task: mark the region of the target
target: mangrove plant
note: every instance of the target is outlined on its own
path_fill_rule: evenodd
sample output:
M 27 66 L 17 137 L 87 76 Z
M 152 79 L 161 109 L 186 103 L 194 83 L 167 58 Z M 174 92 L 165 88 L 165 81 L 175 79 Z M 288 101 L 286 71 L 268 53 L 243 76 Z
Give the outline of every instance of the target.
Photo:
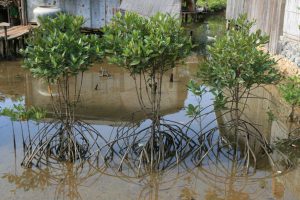
M 139 102 L 142 108 L 152 121 L 150 126 L 142 130 L 138 127 L 127 129 L 118 135 L 121 139 L 126 134 L 126 139 L 132 142 L 125 141 L 126 147 L 122 154 L 121 164 L 131 153 L 136 156 L 140 167 L 144 161 L 150 165 L 150 169 L 159 167 L 160 162 L 167 158 L 168 154 L 179 155 L 176 149 L 180 149 L 179 143 L 183 141 L 188 141 L 183 130 L 178 129 L 179 125 L 173 125 L 163 124 L 160 114 L 160 105 L 162 89 L 163 76 L 165 72 L 175 67 L 177 63 L 189 54 L 192 46 L 190 38 L 186 34 L 180 23 L 179 19 L 166 14 L 159 13 L 148 18 L 143 17 L 135 13 L 127 12 L 122 16 L 120 12 L 114 17 L 109 25 L 105 28 L 103 37 L 106 49 L 106 54 L 110 62 L 118 65 L 128 70 L 133 78 L 135 82 Z M 145 101 L 150 102 L 151 108 L 147 107 Z M 140 139 L 141 135 L 145 135 L 143 140 Z
M 58 14 L 58 16 L 54 18 L 48 17 L 39 17 L 40 26 L 34 29 L 32 34 L 27 43 L 27 48 L 21 52 L 25 58 L 24 61 L 24 68 L 29 69 L 34 77 L 43 79 L 49 83 L 50 92 L 52 92 L 51 84 L 53 84 L 58 86 L 57 90 L 64 99 L 63 103 L 70 106 L 71 98 L 75 102 L 79 99 L 70 96 L 70 86 L 69 82 L 71 77 L 75 77 L 87 70 L 91 67 L 92 63 L 97 59 L 101 59 L 102 53 L 101 45 L 97 36 L 93 35 L 88 36 L 81 33 L 81 27 L 84 23 L 84 18 L 80 16 L 74 16 L 66 14 Z M 80 84 L 78 84 L 78 88 L 75 88 L 73 96 L 79 93 L 82 83 L 82 79 Z
M 261 49 L 269 42 L 269 37 L 262 34 L 261 30 L 253 31 L 254 21 L 248 21 L 246 16 L 242 15 L 236 20 L 229 21 L 229 31 L 223 36 L 218 38 L 214 44 L 208 47 L 208 56 L 206 62 L 200 65 L 199 74 L 200 79 L 208 87 L 210 92 L 215 95 L 215 107 L 220 128 L 224 132 L 220 139 L 226 141 L 226 145 L 230 145 L 233 150 L 232 155 L 235 162 L 241 158 L 248 171 L 251 160 L 255 164 L 257 159 L 255 154 L 256 148 L 253 144 L 258 143 L 264 154 L 270 158 L 272 164 L 275 165 L 269 153 L 272 152 L 271 148 L 263 134 L 259 130 L 256 125 L 248 121 L 247 118 L 242 116 L 247 106 L 247 99 L 252 98 L 260 98 L 250 92 L 261 85 L 274 84 L 280 80 L 281 76 L 275 68 L 276 62 L 269 54 Z M 196 92 L 200 84 L 195 84 L 195 89 L 189 89 Z M 238 155 L 239 149 L 243 150 L 243 154 Z M 225 123 L 220 123 L 223 119 L 227 119 Z M 243 147 L 238 147 L 240 143 L 244 143 Z M 190 109 L 195 110 L 196 108 Z
M 217 100 L 220 99 L 224 100 L 226 95 L 232 98 L 225 101 L 231 102 L 234 109 L 237 112 L 239 111 L 239 105 L 242 99 L 246 98 L 250 91 L 259 86 L 269 84 L 276 84 L 280 79 L 280 73 L 273 67 L 276 65 L 276 61 L 271 57 L 269 53 L 260 49 L 269 42 L 269 37 L 262 34 L 260 30 L 254 32 L 250 32 L 255 22 L 253 21 L 247 21 L 246 16 L 244 15 L 235 20 L 230 21 L 229 26 L 230 28 L 226 35 L 217 39 L 213 45 L 208 47 L 209 56 L 206 62 L 200 66 L 199 75 L 202 81 L 206 84 L 211 87 L 213 93 L 217 95 Z M 236 113 L 236 118 L 241 114 Z M 224 94 L 229 93 L 229 96 Z
M 163 76 L 165 72 L 175 67 L 176 62 L 184 58 L 190 53 L 191 47 L 191 42 L 189 37 L 187 37 L 178 19 L 166 14 L 157 14 L 149 18 L 145 18 L 135 13 L 126 12 L 126 13 L 123 17 L 119 12 L 109 25 L 104 30 L 104 38 L 106 49 L 106 53 L 110 62 L 118 65 L 127 69 L 136 81 L 139 75 L 142 77 L 146 87 L 146 91 L 149 91 L 149 98 L 152 105 L 152 112 L 159 110 L 159 101 Z M 140 96 L 139 100 L 142 105 L 144 105 L 143 98 Z
M 86 35 L 81 33 L 81 28 L 84 23 L 84 18 L 80 16 L 75 16 L 60 13 L 55 17 L 39 17 L 40 26 L 34 29 L 32 34 L 27 42 L 28 44 L 26 49 L 22 51 L 24 57 L 24 67 L 30 71 L 34 77 L 42 79 L 48 83 L 49 92 L 52 98 L 54 113 L 54 121 L 45 123 L 45 126 L 40 129 L 30 143 L 29 151 L 27 151 L 22 165 L 29 167 L 33 164 L 37 165 L 44 160 L 52 159 L 73 162 L 86 158 L 92 146 L 96 145 L 96 141 L 100 134 L 88 124 L 82 121 L 75 119 L 75 105 L 79 102 L 83 78 L 83 73 L 90 68 L 96 59 L 101 60 L 103 53 L 100 40 L 96 35 Z M 56 95 L 52 95 L 55 91 Z
M 286 78 L 279 86 L 279 89 L 285 101 L 291 105 L 292 110 L 289 116 L 290 121 L 294 121 L 294 114 L 295 108 L 300 106 L 300 80 L 299 76 L 294 76 Z

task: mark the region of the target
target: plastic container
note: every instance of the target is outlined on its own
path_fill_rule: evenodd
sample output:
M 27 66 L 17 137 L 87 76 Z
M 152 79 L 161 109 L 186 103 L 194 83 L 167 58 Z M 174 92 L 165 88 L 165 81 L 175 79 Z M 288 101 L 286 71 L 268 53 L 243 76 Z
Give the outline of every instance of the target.
M 58 13 L 62 11 L 61 8 L 54 6 L 38 6 L 40 7 L 36 7 L 33 11 L 34 16 L 34 20 L 39 26 L 38 17 L 41 16 L 51 16 L 53 17 L 57 15 L 57 13 Z

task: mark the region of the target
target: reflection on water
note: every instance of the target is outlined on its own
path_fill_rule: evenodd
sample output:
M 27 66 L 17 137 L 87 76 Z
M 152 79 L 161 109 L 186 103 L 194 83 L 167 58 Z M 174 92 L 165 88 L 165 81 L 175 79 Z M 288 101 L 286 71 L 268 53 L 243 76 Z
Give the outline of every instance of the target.
M 222 36 L 225 33 L 226 29 L 226 25 L 225 27 L 226 22 L 225 17 L 225 13 L 223 12 L 218 13 L 220 14 L 210 16 L 204 19 L 200 26 L 199 25 L 191 24 L 186 25 L 186 27 L 189 32 L 192 36 L 192 39 L 193 43 L 197 45 L 194 50 L 195 51 L 199 54 L 202 55 L 207 55 L 206 47 L 208 44 L 212 44 L 214 40 L 218 37 Z
M 117 67 L 104 64 L 94 66 L 91 71 L 85 72 L 84 80 L 90 80 L 83 82 L 81 97 L 80 107 L 75 113 L 85 119 L 107 121 L 128 120 L 131 114 L 140 110 L 140 106 L 136 96 L 136 90 L 134 82 L 127 71 Z M 41 80 L 33 79 L 19 67 L 19 64 L 13 63 L 5 63 L 10 66 L 2 67 L 1 72 L 2 76 L 0 80 L 1 82 L 0 88 L 3 96 L 16 100 L 20 97 L 26 96 L 25 101 L 27 107 L 33 105 L 47 108 L 51 111 L 51 100 L 49 91 L 46 83 Z M 176 68 L 168 72 L 164 77 L 162 99 L 161 105 L 163 114 L 175 113 L 183 107 L 187 95 L 186 84 L 190 77 L 196 74 L 196 64 L 189 64 L 191 65 Z M 104 68 L 110 73 L 110 77 L 102 77 L 99 71 Z M 172 72 L 175 78 L 173 83 L 168 81 L 168 80 Z
M 113 170 L 107 166 L 98 166 L 95 160 L 86 163 L 82 166 L 76 166 L 65 163 L 48 165 L 42 168 L 24 169 L 20 167 L 20 163 L 23 158 L 23 153 L 20 132 L 20 124 L 14 123 L 14 130 L 17 134 L 17 141 L 16 158 L 14 155 L 11 124 L 8 118 L 1 116 L 0 129 L 0 162 L 1 184 L 0 193 L 3 199 L 125 199 L 172 199 L 187 200 L 196 199 L 219 200 L 228 199 L 232 200 L 247 199 L 298 199 L 300 186 L 295 177 L 299 177 L 299 170 L 294 170 L 282 176 L 270 177 L 270 171 L 265 166 L 267 162 L 260 162 L 256 173 L 250 176 L 235 176 L 235 171 L 230 169 L 230 163 L 220 161 L 219 165 L 204 165 L 194 168 L 189 159 L 184 160 L 179 166 L 159 173 L 145 174 L 140 177 L 129 176 L 126 171 Z M 78 110 L 81 116 L 94 122 L 96 128 L 108 133 L 112 131 L 113 127 L 105 124 L 125 119 L 130 115 L 126 113 L 138 110 L 138 104 L 129 102 L 130 108 L 125 104 L 121 93 L 130 93 L 127 97 L 134 101 L 134 94 L 131 90 L 133 86 L 128 75 L 123 70 L 106 66 L 113 78 L 99 78 L 99 70 L 103 65 L 94 67 L 87 75 L 86 82 L 84 86 L 87 92 L 82 96 L 82 110 Z M 250 99 L 245 114 L 250 121 L 257 124 L 261 132 L 272 142 L 279 137 L 286 138 L 289 131 L 294 127 L 285 120 L 289 113 L 288 106 L 284 104 L 276 89 L 272 86 L 255 90 L 256 94 L 267 100 Z M 42 82 L 35 80 L 21 70 L 18 63 L 9 62 L 1 65 L 0 89 L 3 100 L 0 106 L 10 106 L 20 97 L 24 97 L 23 104 L 30 105 L 49 106 L 49 96 L 44 95 L 47 91 Z M 164 102 L 162 108 L 165 118 L 183 122 L 190 120 L 182 109 L 190 103 L 196 103 L 197 99 L 185 90 L 186 81 L 196 72 L 196 66 L 192 64 L 177 68 L 173 71 L 176 82 L 172 83 L 165 81 L 164 87 L 169 89 L 164 96 L 169 100 Z M 276 115 L 276 120 L 271 121 L 267 113 L 271 111 Z M 211 95 L 204 98 L 204 104 L 210 104 Z M 29 129 L 34 132 L 34 123 L 30 122 Z M 95 85 L 100 82 L 104 84 L 95 90 Z M 117 110 L 112 106 L 116 104 Z M 119 80 L 123 79 L 122 85 Z M 27 125 L 23 124 L 24 130 Z
M 293 200 L 299 199 L 300 193 L 300 169 L 294 169 L 280 176 L 271 177 L 272 172 L 266 160 L 259 160 L 257 164 L 257 171 L 248 176 L 241 176 L 232 163 L 226 159 L 226 153 L 213 155 L 202 162 L 198 163 L 199 159 L 193 153 L 200 149 L 199 144 L 187 147 L 193 154 L 187 153 L 177 167 L 176 164 L 178 157 L 173 149 L 169 151 L 170 161 L 166 170 L 154 173 L 141 173 L 137 171 L 137 162 L 127 162 L 121 166 L 112 167 L 113 163 L 100 163 L 97 157 L 86 162 L 81 165 L 73 165 L 69 163 L 46 161 L 38 166 L 31 169 L 24 169 L 20 165 L 24 157 L 24 152 L 22 142 L 22 133 L 26 137 L 37 132 L 44 125 L 33 122 L 12 122 L 6 117 L 0 117 L 0 199 L 26 199 L 30 200 L 51 199 L 68 199 L 108 200 L 112 199 L 125 200 L 139 199 L 160 200 L 168 199 L 181 200 L 201 200 L 284 199 Z M 80 118 L 91 123 L 95 129 L 100 130 L 103 135 L 103 140 L 111 141 L 113 132 L 118 124 L 127 124 L 133 116 L 142 128 L 149 125 L 150 121 L 140 112 L 140 106 L 137 100 L 134 83 L 126 71 L 116 67 L 105 64 L 96 65 L 86 74 L 79 109 L 75 112 Z M 283 102 L 276 88 L 272 86 L 256 89 L 254 94 L 264 99 L 249 99 L 245 112 L 245 118 L 258 126 L 259 130 L 272 145 L 278 138 L 284 139 L 298 125 L 287 122 L 287 117 L 289 113 L 289 106 Z M 43 106 L 51 113 L 51 105 L 48 88 L 42 81 L 34 79 L 20 67 L 20 62 L 0 62 L 0 107 L 10 107 L 16 102 L 20 102 L 26 106 Z M 172 120 L 186 125 L 191 119 L 183 108 L 191 104 L 197 104 L 198 99 L 185 89 L 188 80 L 196 74 L 197 64 L 201 59 L 194 56 L 187 59 L 187 65 L 178 67 L 166 73 L 164 79 L 161 109 L 164 120 Z M 225 27 L 219 25 L 224 19 L 218 16 L 212 18 L 205 24 L 200 27 L 193 28 L 193 39 L 200 44 L 205 44 L 224 31 Z M 204 117 L 199 121 L 195 120 L 190 124 L 191 128 L 199 131 L 199 127 L 208 126 L 201 131 L 207 131 L 217 127 L 220 120 L 206 126 L 219 115 L 210 107 L 210 114 Z M 208 94 L 202 98 L 202 106 L 212 105 L 212 95 Z M 138 139 L 137 149 L 144 145 L 142 141 L 147 138 L 143 136 Z M 17 146 L 14 150 L 12 131 L 16 133 Z M 122 145 L 128 146 L 128 138 L 124 137 Z M 169 77 L 173 73 L 175 82 L 169 82 Z M 220 121 L 225 122 L 229 119 L 225 116 Z M 122 150 L 122 146 L 118 144 L 118 150 Z M 131 130 L 132 126 L 127 125 L 126 128 Z M 221 135 L 227 133 L 220 129 Z M 270 114 L 275 115 L 271 121 Z M 124 160 L 129 159 L 125 155 Z M 136 156 L 133 151 L 132 157 Z M 212 136 L 212 141 L 216 138 Z

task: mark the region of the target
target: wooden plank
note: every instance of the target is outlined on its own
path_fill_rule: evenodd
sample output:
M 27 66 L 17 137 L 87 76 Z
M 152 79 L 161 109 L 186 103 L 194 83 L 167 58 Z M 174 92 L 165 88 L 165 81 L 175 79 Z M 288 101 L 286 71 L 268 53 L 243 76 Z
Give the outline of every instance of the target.
M 10 25 L 10 23 L 2 22 L 0 23 L 0 27 L 9 27 Z
M 9 31 L 12 31 L 20 28 L 20 26 L 13 26 L 15 27 L 11 27 L 10 26 Z M 0 35 L 4 34 L 4 29 L 1 29 L 0 31 Z
M 29 33 L 29 30 L 24 30 L 24 31 L 17 33 L 8 37 L 8 40 L 12 40 L 23 36 Z
M 24 38 L 21 36 L 28 34 L 31 29 L 31 28 L 30 24 L 29 26 L 17 26 L 9 28 L 6 27 L 8 26 L 4 26 L 4 31 L 5 32 L 1 31 L 0 36 L 0 42 L 2 39 L 2 49 L 3 49 L 1 54 L 6 58 L 12 56 L 12 55 L 17 53 L 17 52 L 20 47 L 20 42 L 24 43 Z M 18 39 L 21 38 L 21 40 Z
M 18 26 L 14 26 L 9 28 L 11 30 L 18 29 L 20 27 Z M 0 29 L 0 34 L 3 34 L 4 33 L 4 29 Z
M 32 26 L 16 26 L 18 27 L 13 27 L 8 29 L 7 31 L 7 35 L 9 40 L 14 38 L 19 37 L 23 35 L 28 33 L 30 31 L 31 27 Z M 0 34 L 0 38 L 4 38 L 5 37 L 5 33 L 3 32 L 1 33 Z
M 8 35 L 11 35 L 20 31 L 21 29 L 22 31 L 22 28 L 18 26 L 19 27 L 13 28 L 15 29 L 10 29 L 9 27 L 8 31 Z

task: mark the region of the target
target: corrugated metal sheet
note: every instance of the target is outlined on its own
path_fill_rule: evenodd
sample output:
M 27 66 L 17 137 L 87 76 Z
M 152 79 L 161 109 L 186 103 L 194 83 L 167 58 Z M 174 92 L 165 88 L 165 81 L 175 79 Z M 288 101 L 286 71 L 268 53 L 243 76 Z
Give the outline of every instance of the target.
M 85 22 L 84 26 L 88 28 L 99 28 L 104 26 L 109 23 L 111 19 L 115 14 L 119 8 L 120 4 L 120 0 L 56 0 L 56 5 L 62 9 L 62 11 L 70 13 L 76 15 L 85 17 Z M 28 22 L 35 22 L 33 14 L 33 9 L 39 6 L 44 5 L 51 5 L 53 1 L 51 0 L 27 0 Z
M 181 0 L 123 0 L 120 7 L 121 10 L 130 11 L 135 12 L 141 15 L 149 17 L 154 15 L 158 12 L 165 13 L 170 13 L 170 14 L 178 17 L 181 11 Z

